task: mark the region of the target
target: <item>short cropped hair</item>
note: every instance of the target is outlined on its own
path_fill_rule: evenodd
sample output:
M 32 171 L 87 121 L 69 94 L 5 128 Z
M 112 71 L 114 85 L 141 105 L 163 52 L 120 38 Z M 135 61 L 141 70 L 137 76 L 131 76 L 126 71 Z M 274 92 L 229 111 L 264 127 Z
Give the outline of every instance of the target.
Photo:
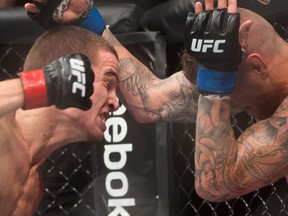
M 105 50 L 110 52 L 118 58 L 117 52 L 111 44 L 103 38 L 99 36 L 94 33 L 82 28 L 76 26 L 66 25 L 62 25 L 50 29 L 44 32 L 35 42 L 31 48 L 25 60 L 24 67 L 24 71 L 38 69 L 46 66 L 56 59 L 69 54 L 82 54 L 88 57 L 92 61 L 97 59 L 97 53 L 101 50 Z

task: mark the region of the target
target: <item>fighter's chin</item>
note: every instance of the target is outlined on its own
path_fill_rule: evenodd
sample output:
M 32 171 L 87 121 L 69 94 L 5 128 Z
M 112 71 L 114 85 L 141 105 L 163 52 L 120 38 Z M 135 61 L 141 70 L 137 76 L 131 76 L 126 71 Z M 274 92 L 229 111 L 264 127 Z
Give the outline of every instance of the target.
M 89 134 L 88 137 L 88 141 L 93 142 L 99 142 L 103 140 L 104 134 L 103 133 L 101 134 Z

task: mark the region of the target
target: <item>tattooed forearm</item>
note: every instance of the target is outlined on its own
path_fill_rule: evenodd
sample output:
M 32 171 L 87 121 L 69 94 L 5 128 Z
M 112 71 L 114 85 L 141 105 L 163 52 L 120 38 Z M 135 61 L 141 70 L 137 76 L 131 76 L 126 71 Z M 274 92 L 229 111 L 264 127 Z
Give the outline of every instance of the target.
M 156 77 L 151 75 L 153 74 L 145 67 L 141 63 L 134 59 L 130 58 L 128 58 L 122 59 L 124 58 L 120 59 L 120 84 L 126 86 L 127 90 L 131 92 L 135 96 L 140 96 L 144 101 L 146 97 L 147 99 L 147 89 L 152 88 L 156 88 L 156 90 L 159 86 L 158 85 L 154 85 L 153 82 L 156 78 Z
M 196 110 L 198 98 L 198 95 L 196 87 L 187 81 L 183 74 L 177 74 L 163 81 L 159 79 L 141 63 L 132 58 L 120 59 L 120 70 L 121 78 L 120 87 L 123 88 L 131 93 L 135 99 L 138 97 L 142 104 L 143 109 L 146 113 L 147 116 L 155 121 L 189 121 L 195 122 Z M 131 97 L 126 100 L 129 104 Z
M 118 95 L 124 104 L 129 110 L 135 119 L 141 122 L 168 121 L 176 121 L 195 122 L 198 98 L 198 93 L 195 84 L 190 83 L 182 72 L 177 73 L 168 78 L 162 80 L 157 78 L 143 63 L 139 61 L 126 49 L 119 42 L 107 28 L 102 36 L 112 44 L 118 53 L 120 66 L 119 75 L 120 81 L 118 91 Z
M 158 117 L 158 121 L 166 120 L 176 122 L 176 121 L 181 122 L 196 122 L 196 117 L 198 101 L 199 94 L 196 87 L 190 83 L 185 82 L 185 79 L 182 74 L 177 74 L 172 77 L 165 82 L 162 82 L 160 86 L 165 85 L 169 87 L 169 83 L 177 83 L 177 90 L 173 89 L 168 91 L 168 98 L 164 101 L 159 110 L 151 109 L 148 105 L 144 105 L 147 113 L 152 113 Z
M 116 49 L 117 51 L 117 47 L 122 47 L 121 43 L 117 40 L 117 39 L 112 33 L 109 29 L 105 29 L 102 35 L 103 38 L 111 43 Z
M 168 78 L 164 81 L 159 81 L 147 68 L 131 59 L 121 59 L 121 73 L 124 74 L 121 85 L 125 85 L 127 90 L 128 90 L 136 97 L 140 97 L 144 109 L 148 116 L 152 117 L 157 121 L 186 121 L 195 122 L 196 111 L 197 109 L 198 93 L 196 87 L 187 82 L 182 74 L 178 74 L 170 78 Z M 133 75 L 126 71 L 134 71 Z M 171 86 L 175 86 L 175 88 L 171 88 Z
M 230 121 L 230 115 L 231 111 L 230 107 L 229 100 L 217 98 L 208 98 L 200 95 L 199 100 L 196 127 L 196 139 L 195 162 L 195 169 L 196 179 L 195 184 L 198 194 L 206 198 L 215 200 L 216 199 L 225 197 L 225 194 L 235 194 L 236 189 L 231 187 L 236 183 L 229 176 L 232 172 L 233 165 L 236 163 L 237 150 L 236 141 Z
M 288 144 L 287 121 L 287 117 L 277 117 L 277 113 L 276 115 L 269 119 L 259 122 L 255 124 L 249 128 L 240 136 L 238 140 L 243 146 L 243 152 L 239 156 L 239 163 L 243 163 L 243 164 L 250 172 L 251 176 L 258 180 L 258 184 L 264 185 L 272 182 L 283 176 L 283 172 L 287 166 L 288 160 Z
M 256 123 L 245 130 L 236 141 L 234 137 L 229 118 L 229 102 L 221 99 L 213 99 L 204 97 L 200 97 L 196 125 L 197 129 L 195 159 L 196 178 L 195 185 L 197 191 L 202 197 L 209 198 L 214 201 L 221 201 L 240 196 L 271 183 L 286 175 L 288 163 L 288 123 L 287 119 L 288 115 L 287 107 L 284 101 L 271 118 Z

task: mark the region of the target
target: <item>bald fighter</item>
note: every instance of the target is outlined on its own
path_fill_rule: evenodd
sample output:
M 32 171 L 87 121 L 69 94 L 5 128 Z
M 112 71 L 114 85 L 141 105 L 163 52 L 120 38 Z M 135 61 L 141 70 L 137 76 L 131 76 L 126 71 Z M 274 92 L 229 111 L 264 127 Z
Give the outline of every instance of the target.
M 276 33 L 274 29 L 265 19 L 253 12 L 245 9 L 237 9 L 237 0 L 229 0 L 227 5 L 227 0 L 218 0 L 218 9 L 214 9 L 213 1 L 205 0 L 205 11 L 200 3 L 196 3 L 195 12 L 188 15 L 185 38 L 187 51 L 199 62 L 197 87 L 200 93 L 196 126 L 195 175 L 195 187 L 198 193 L 202 198 L 215 202 L 226 201 L 240 196 L 275 182 L 281 178 L 287 176 L 288 160 L 288 108 L 288 75 L 288 44 Z M 231 106 L 236 106 L 256 118 L 258 122 L 245 130 L 237 140 L 234 135 L 231 123 Z M 216 44 L 206 52 L 195 48 L 192 42 L 200 39 L 204 41 L 218 41 L 222 45 Z

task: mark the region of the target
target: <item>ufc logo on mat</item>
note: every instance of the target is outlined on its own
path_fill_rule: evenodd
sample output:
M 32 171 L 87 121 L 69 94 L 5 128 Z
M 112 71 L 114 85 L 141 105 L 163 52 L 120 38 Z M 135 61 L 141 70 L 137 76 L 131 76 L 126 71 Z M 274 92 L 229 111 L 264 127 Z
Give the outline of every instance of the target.
M 193 38 L 192 41 L 191 47 L 191 51 L 196 52 L 198 52 L 207 53 L 208 49 L 212 49 L 213 53 L 223 53 L 224 51 L 224 50 L 219 48 L 220 45 L 226 43 L 226 40 L 216 40 L 208 39 L 202 40 L 204 39 L 197 39 Z
M 85 97 L 86 91 L 86 85 L 85 87 L 86 81 L 85 70 L 84 66 L 84 62 L 83 61 L 78 59 L 73 59 L 73 58 L 69 60 L 72 70 L 72 74 L 77 77 L 77 81 L 73 82 L 72 87 L 72 93 L 75 94 L 76 94 L 77 90 L 80 90 L 81 92 L 81 97 Z

